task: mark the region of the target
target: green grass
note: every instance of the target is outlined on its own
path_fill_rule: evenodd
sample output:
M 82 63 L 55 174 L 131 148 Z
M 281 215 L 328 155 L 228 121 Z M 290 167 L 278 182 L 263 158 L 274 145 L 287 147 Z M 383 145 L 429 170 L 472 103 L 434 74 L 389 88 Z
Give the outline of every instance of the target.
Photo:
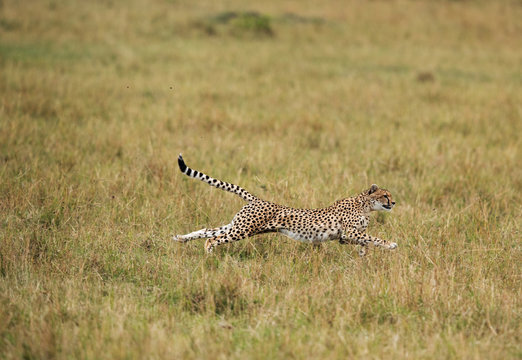
M 0 358 L 260 358 L 390 358 L 401 359 L 480 358 L 521 358 L 521 255 L 522 171 L 520 166 L 522 123 L 522 8 L 517 1 L 423 1 L 326 3 L 209 1 L 195 3 L 184 1 L 6 1 L 0 7 Z M 389 189 L 398 203 L 391 214 L 375 214 L 368 232 L 400 244 L 396 252 L 373 250 L 368 258 L 359 259 L 356 248 L 331 242 L 315 248 L 277 235 L 264 235 L 220 247 L 211 256 L 205 255 L 202 240 L 184 244 L 171 243 L 170 235 L 228 223 L 243 204 L 239 198 L 182 176 L 175 161 L 180 151 L 191 167 L 242 186 L 261 198 L 294 207 L 318 207 L 357 193 L 374 183 Z M 244 14 L 234 21 L 215 23 L 224 13 Z

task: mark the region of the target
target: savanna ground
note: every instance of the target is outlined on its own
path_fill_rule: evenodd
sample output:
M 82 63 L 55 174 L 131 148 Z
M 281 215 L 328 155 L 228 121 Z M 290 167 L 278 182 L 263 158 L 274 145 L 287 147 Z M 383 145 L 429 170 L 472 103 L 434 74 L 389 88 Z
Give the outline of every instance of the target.
M 521 247 L 522 21 L 522 4 L 517 1 L 414 1 L 288 2 L 90 1 L 1 1 L 0 13 L 0 358 L 195 358 L 485 358 L 521 358 Z M 182 150 L 188 164 L 220 179 L 239 184 L 261 198 L 296 207 L 320 207 L 359 192 L 374 182 L 392 191 L 398 204 L 392 213 L 375 215 L 368 232 L 400 244 L 396 251 L 373 250 L 368 258 L 358 258 L 356 248 L 332 242 L 314 248 L 272 233 L 218 248 L 212 256 L 204 253 L 202 240 L 186 244 L 171 243 L 170 235 L 228 223 L 243 202 L 237 197 L 181 175 L 174 160 Z

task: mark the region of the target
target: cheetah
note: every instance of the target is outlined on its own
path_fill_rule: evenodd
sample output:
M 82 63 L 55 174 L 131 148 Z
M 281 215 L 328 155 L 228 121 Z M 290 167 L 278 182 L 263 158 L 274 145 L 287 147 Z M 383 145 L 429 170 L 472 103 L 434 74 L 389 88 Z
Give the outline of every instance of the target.
M 327 241 L 337 240 L 342 244 L 349 244 L 360 245 L 359 256 L 366 256 L 368 245 L 372 244 L 387 249 L 397 249 L 397 244 L 370 235 L 366 233 L 372 211 L 391 211 L 395 204 L 389 191 L 374 184 L 368 189 L 356 196 L 336 201 L 330 207 L 315 209 L 298 209 L 275 204 L 258 198 L 239 186 L 218 180 L 187 166 L 180 153 L 178 163 L 181 172 L 192 178 L 200 180 L 210 185 L 236 194 L 248 203 L 237 213 L 229 224 L 215 228 L 206 228 L 183 235 L 172 236 L 174 241 L 185 242 L 206 237 L 205 249 L 210 254 L 216 246 L 241 240 L 245 238 L 259 234 L 274 232 L 280 233 L 298 241 L 315 244 Z

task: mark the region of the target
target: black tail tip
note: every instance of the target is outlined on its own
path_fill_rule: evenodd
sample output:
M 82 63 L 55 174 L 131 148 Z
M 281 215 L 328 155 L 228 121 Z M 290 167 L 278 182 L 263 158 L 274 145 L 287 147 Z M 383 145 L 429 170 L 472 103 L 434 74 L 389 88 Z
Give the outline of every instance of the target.
M 187 166 L 184 161 L 181 154 L 179 154 L 178 161 L 179 169 L 180 167 L 181 172 L 185 172 L 187 168 Z

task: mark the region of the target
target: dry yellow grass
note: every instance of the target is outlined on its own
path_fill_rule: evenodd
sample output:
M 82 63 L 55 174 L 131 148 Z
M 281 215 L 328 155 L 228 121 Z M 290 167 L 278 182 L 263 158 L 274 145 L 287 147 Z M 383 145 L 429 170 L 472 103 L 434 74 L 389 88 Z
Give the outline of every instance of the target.
M 520 166 L 522 123 L 522 8 L 517 1 L 480 1 L 264 2 L 102 1 L 2 1 L 0 11 L 0 358 L 413 358 L 521 358 L 521 255 L 522 171 Z M 369 232 L 399 243 L 397 252 L 375 251 L 366 259 L 359 259 L 353 247 L 330 243 L 314 248 L 277 235 L 265 235 L 218 248 L 213 256 L 206 256 L 201 242 L 171 244 L 169 235 L 227 223 L 243 203 L 238 198 L 180 175 L 175 160 L 181 150 L 190 165 L 217 178 L 239 184 L 262 198 L 295 207 L 318 207 L 357 193 L 373 182 L 391 190 L 398 204 L 392 213 L 375 215 Z M 254 11 L 270 18 L 245 17 L 226 22 L 219 19 L 227 11 Z

